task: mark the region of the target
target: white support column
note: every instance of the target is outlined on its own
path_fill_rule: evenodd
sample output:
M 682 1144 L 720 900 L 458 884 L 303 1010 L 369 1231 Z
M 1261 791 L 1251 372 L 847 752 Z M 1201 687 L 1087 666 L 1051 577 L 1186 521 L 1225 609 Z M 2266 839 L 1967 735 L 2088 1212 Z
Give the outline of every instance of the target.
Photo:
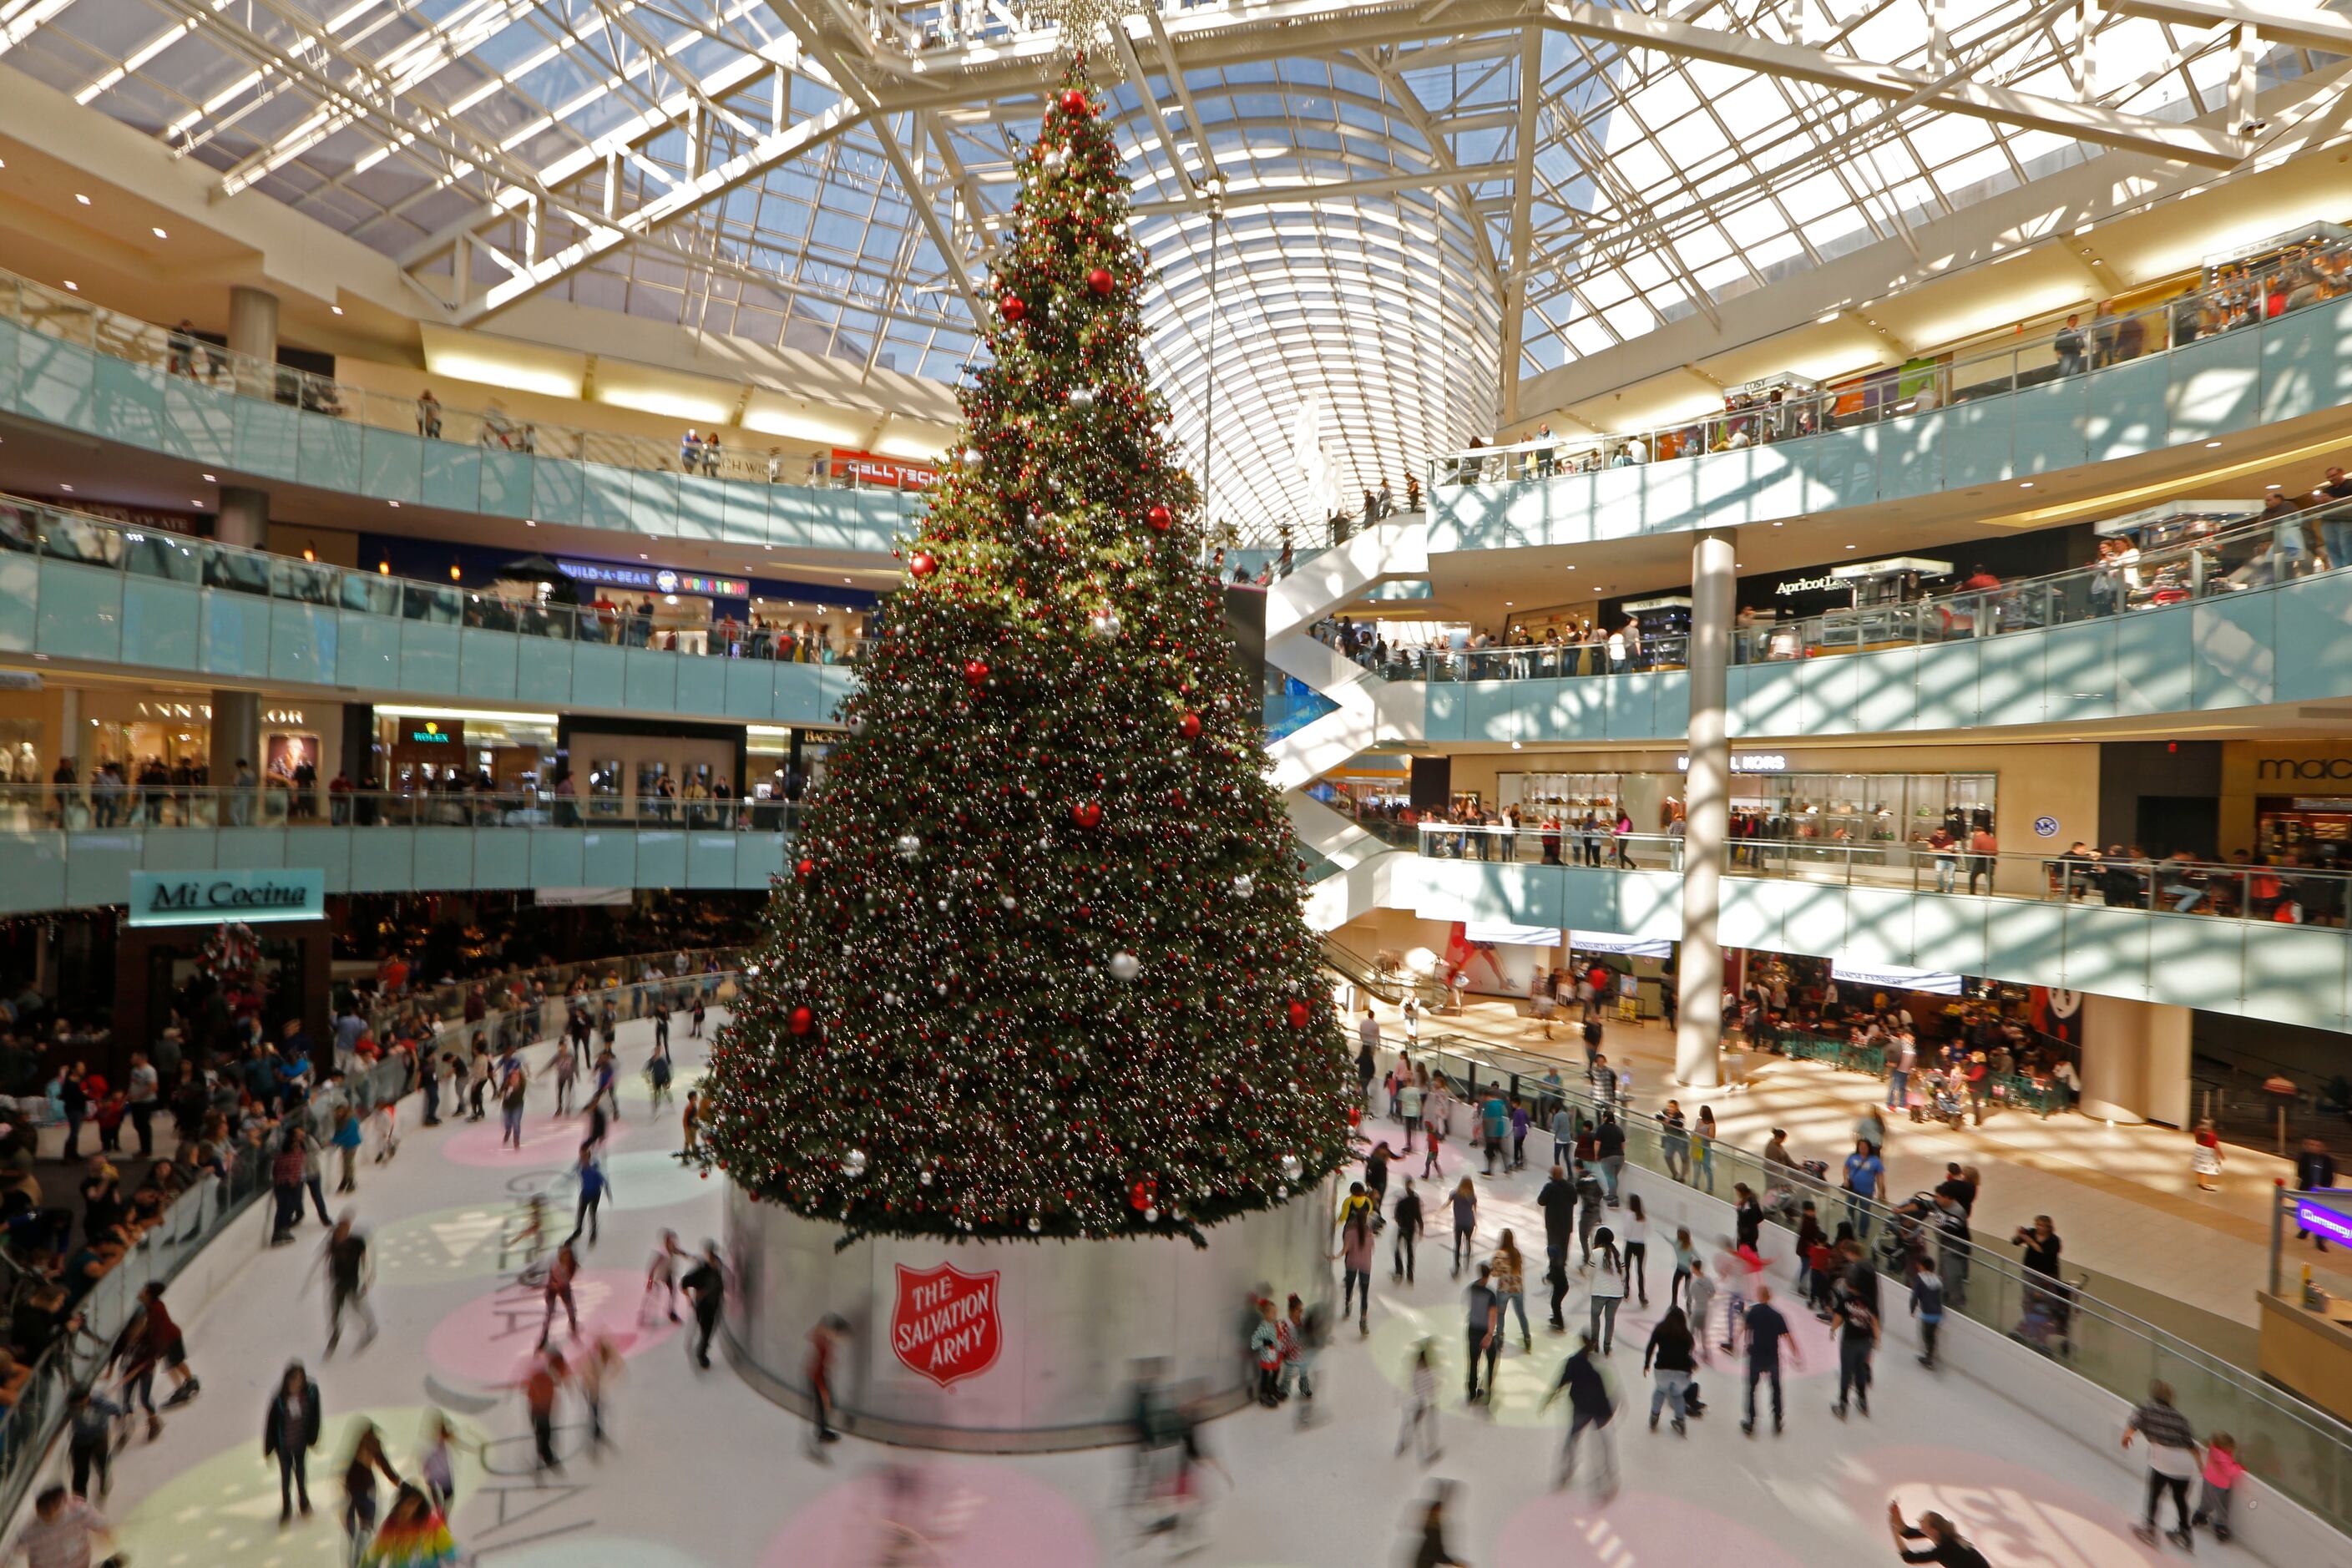
M 243 760 L 257 775 L 260 770 L 258 693 L 217 688 L 212 693 L 207 764 L 210 785 L 218 790 L 236 783 L 237 763 Z M 278 300 L 264 290 L 241 286 L 232 289 L 228 335 L 229 346 L 244 365 L 267 378 L 253 395 L 274 397 L 278 342 Z M 222 543 L 255 550 L 267 549 L 270 497 L 267 491 L 243 487 L 223 487 L 215 535 Z M 251 808 L 247 805 L 245 816 L 230 816 L 225 820 L 247 820 Z
M 1675 1078 L 1682 1084 L 1706 1089 L 1719 1084 L 1719 1046 L 1722 1030 L 1723 960 L 1718 931 L 1720 887 L 1727 855 L 1730 769 L 1727 727 L 1727 674 L 1736 581 L 1735 535 L 1729 529 L 1702 532 L 1694 543 L 1688 666 L 1689 706 L 1682 898 L 1683 929 L 1677 969 L 1678 1011 Z

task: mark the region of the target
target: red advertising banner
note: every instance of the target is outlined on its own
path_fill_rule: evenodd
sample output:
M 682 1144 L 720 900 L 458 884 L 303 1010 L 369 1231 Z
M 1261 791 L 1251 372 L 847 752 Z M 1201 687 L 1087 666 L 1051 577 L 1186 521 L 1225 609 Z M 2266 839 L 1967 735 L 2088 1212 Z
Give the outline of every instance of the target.
M 897 1264 L 897 1297 L 891 1321 L 891 1347 L 901 1364 L 942 1387 L 989 1370 L 1003 1349 L 998 1289 L 1000 1272 L 967 1273 L 947 1264 L 920 1271 Z
M 906 489 L 927 489 L 936 484 L 940 473 L 932 465 L 853 449 L 833 448 L 830 455 L 829 476 L 834 481 L 865 487 Z

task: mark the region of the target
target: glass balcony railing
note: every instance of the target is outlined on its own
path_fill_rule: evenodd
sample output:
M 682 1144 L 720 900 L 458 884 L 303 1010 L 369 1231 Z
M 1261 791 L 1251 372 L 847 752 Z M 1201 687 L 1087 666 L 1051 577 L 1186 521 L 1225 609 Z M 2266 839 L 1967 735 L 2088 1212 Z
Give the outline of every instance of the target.
M 2172 1384 L 2180 1407 L 2199 1431 L 2225 1430 L 2238 1436 L 2240 1458 L 2260 1479 L 2342 1529 L 2352 1526 L 2352 1427 L 2263 1379 L 2244 1357 L 2245 1331 L 2207 1314 L 2159 1301 L 2129 1282 L 2068 1266 L 2056 1276 L 2031 1271 L 1988 1230 L 1967 1241 L 1946 1236 L 1912 1204 L 1889 1206 L 1840 1191 L 1824 1177 L 1716 1139 L 1704 1164 L 1694 1164 L 1688 1137 L 1668 1138 L 1651 1111 L 1611 1103 L 1626 1130 L 1626 1163 L 1654 1181 L 1696 1185 L 1727 1199 L 1744 1184 L 1773 1225 L 1791 1232 L 1802 1203 L 1813 1203 L 1826 1228 L 1853 1218 L 1890 1300 L 1899 1302 L 1909 1288 L 1909 1258 L 1932 1253 L 1945 1283 L 1948 1311 L 2030 1347 L 2061 1368 L 2136 1405 L 2156 1379 Z M 1410 1051 L 1471 1102 L 1490 1085 L 1528 1102 L 1541 1125 L 1562 1105 L 1595 1121 L 1603 1109 L 1583 1085 L 1564 1082 L 1563 1061 L 1461 1037 L 1428 1037 Z M 2123 1301 L 2149 1301 L 2159 1321 L 2125 1310 Z M 1710 1253 L 1720 1244 L 1717 1237 L 1700 1237 Z
M 855 663 L 863 647 L 858 637 L 824 625 L 752 613 L 743 623 L 728 616 L 704 625 L 683 626 L 653 610 L 649 595 L 634 605 L 562 605 L 544 596 L 478 589 L 349 569 L 115 521 L 41 503 L 0 498 L 0 563 L 11 552 L 140 580 L 220 591 L 315 610 L 347 611 L 418 624 L 506 632 L 527 637 L 708 657 L 832 665 Z M 37 573 L 0 610 L 0 628 L 12 618 L 31 626 L 42 616 Z M 570 579 L 546 579 L 570 592 Z
M 301 789 L 276 778 L 247 787 L 182 784 L 108 774 L 98 780 L 0 786 L 0 834 L 240 828 L 589 827 L 686 829 L 700 832 L 783 833 L 798 827 L 799 805 L 781 798 L 692 795 L 634 798 L 565 786 L 436 787 L 406 791 Z
M 1497 447 L 1481 443 L 1430 463 L 1431 489 L 1521 484 L 1560 475 L 1656 463 L 1798 440 L 2059 382 L 2253 328 L 2261 323 L 2352 294 L 2352 246 L 2338 243 L 2312 249 L 2279 267 L 2233 278 L 2120 315 L 2101 309 L 2081 325 L 2037 334 L 1994 350 L 1909 365 L 1863 383 L 1814 390 L 1780 389 L 1707 416 L 1619 434 L 1549 437 Z
M 525 419 L 510 415 L 496 398 L 480 408 L 444 405 L 435 397 L 393 395 L 236 353 L 183 329 L 158 326 L 13 274 L 0 273 L 0 321 L 203 387 L 325 416 L 362 427 L 499 452 L 565 458 L 620 468 L 772 484 L 828 488 L 824 458 L 785 458 L 779 449 L 759 448 L 759 432 L 730 428 L 723 438 L 714 427 L 697 442 L 668 441 Z M 840 488 L 858 488 L 854 476 L 840 480 Z M 743 437 L 741 447 L 725 445 L 728 437 Z
M 2352 500 L 2339 500 L 2258 517 L 2202 537 L 2149 550 L 2134 549 L 2088 566 L 1981 590 L 1938 595 L 1916 601 L 1833 611 L 1816 616 L 1742 624 L 1732 632 L 1730 657 L 1734 664 L 1761 664 L 1894 647 L 1961 642 L 2097 621 L 2135 612 L 2218 599 L 2342 570 L 2352 563 Z M 1438 647 L 1389 648 L 1357 660 L 1374 674 L 1391 680 L 1456 682 L 1566 678 L 1677 669 L 1686 667 L 1688 637 L 1675 634 L 1649 638 L 1533 643 L 1477 648 Z
M 2311 867 L 2103 856 L 1974 854 L 1961 845 L 1941 849 L 1916 839 L 1879 843 L 1737 838 L 1730 843 L 1727 874 L 1735 877 L 1792 880 L 1925 893 L 1986 892 L 1997 897 L 2285 924 L 2344 926 L 2352 875 Z M 1680 835 L 1617 834 L 1605 825 L 1585 829 L 1580 822 L 1530 827 L 1425 821 L 1411 825 L 1422 856 L 1470 861 L 1680 872 L 1685 843 Z

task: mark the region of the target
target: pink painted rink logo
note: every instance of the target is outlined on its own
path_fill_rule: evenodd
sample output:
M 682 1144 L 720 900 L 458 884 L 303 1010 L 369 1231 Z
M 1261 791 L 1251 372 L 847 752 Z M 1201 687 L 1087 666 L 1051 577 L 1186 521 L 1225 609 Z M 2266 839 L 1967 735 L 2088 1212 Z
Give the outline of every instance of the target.
M 1003 1340 L 999 1304 L 1000 1272 L 968 1273 L 947 1264 L 921 1271 L 897 1264 L 897 1293 L 890 1326 L 891 1348 L 901 1365 L 943 1388 L 987 1371 L 1001 1354 Z

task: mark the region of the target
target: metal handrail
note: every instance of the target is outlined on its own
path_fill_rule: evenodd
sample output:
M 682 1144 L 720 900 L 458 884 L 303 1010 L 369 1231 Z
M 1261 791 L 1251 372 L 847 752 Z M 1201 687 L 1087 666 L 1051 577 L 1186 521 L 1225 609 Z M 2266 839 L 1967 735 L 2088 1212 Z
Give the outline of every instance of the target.
M 2352 256 L 2352 244 L 2340 243 L 2311 249 L 2288 265 L 2296 285 L 2273 314 L 2263 293 L 2249 294 L 2243 281 L 2219 282 L 2122 315 L 2097 315 L 2078 329 L 2058 328 L 1993 352 L 1885 373 L 1893 397 L 1874 396 L 1880 381 L 1807 391 L 1788 387 L 1780 404 L 1764 402 L 1622 433 L 1544 437 L 1466 448 L 1429 462 L 1430 487 L 1536 481 L 1559 473 L 1668 461 L 1748 446 L 1778 444 L 1906 416 L 2039 383 L 2040 379 L 2064 379 L 2114 364 L 2166 354 L 2185 344 L 2234 331 L 2345 295 L 2343 273 Z M 1839 405 L 1857 400 L 1862 406 L 1841 413 Z M 2154 337 L 2154 347 L 2126 346 Z
M 506 453 L 555 457 L 650 472 L 670 472 L 802 488 L 828 488 L 807 474 L 824 456 L 812 460 L 784 457 L 779 445 L 763 451 L 729 447 L 688 452 L 684 444 L 520 418 L 509 413 L 498 398 L 479 409 L 386 393 L 244 354 L 174 327 L 165 328 L 50 288 L 21 275 L 0 271 L 0 316 L 35 332 L 83 345 L 115 359 L 156 369 L 181 380 L 375 428 Z M 711 424 L 708 430 L 751 442 L 779 439 L 749 427 Z M 801 473 L 788 474 L 786 468 L 804 464 Z
M 2342 531 L 2334 542 L 2352 558 L 2352 500 L 2252 518 L 2197 539 L 2138 552 L 2133 562 L 2096 563 L 1975 590 L 1964 589 L 1899 603 L 1829 611 L 1816 616 L 1733 628 L 1731 662 L 1741 665 L 1771 663 L 1888 647 L 1954 643 L 2091 621 L 2265 588 L 2344 570 L 2352 560 L 2329 557 L 2324 567 L 2300 537 L 2306 529 Z M 1391 647 L 1383 661 L 1358 660 L 1384 679 L 1431 682 L 1562 678 L 1682 668 L 1687 660 L 1687 634 L 1651 635 L 1616 658 L 1605 639 L 1531 642 L 1476 647 Z
M 1930 1236 L 1944 1257 L 1963 1256 L 1970 1280 L 1982 1274 L 2003 1283 L 2020 1303 L 2042 1301 L 2062 1306 L 2069 1315 L 2087 1315 L 2146 1347 L 2151 1358 L 2172 1357 L 2305 1436 L 2314 1452 L 2336 1454 L 2339 1465 L 2352 1458 L 2352 1427 L 2296 1394 L 2099 1297 L 2086 1283 L 2027 1272 L 2005 1252 L 1993 1252 L 1979 1241 L 1951 1242 Z M 1564 1062 L 1465 1037 L 1441 1034 L 1405 1048 L 1411 1057 L 1452 1057 L 1465 1066 L 1465 1089 L 1475 1089 L 1476 1066 L 1513 1078 L 1513 1093 L 1556 1100 L 1596 1120 L 1602 1106 L 1596 1095 L 1557 1079 Z M 1776 1164 L 1717 1137 L 1712 1148 L 1767 1205 L 1766 1217 L 1788 1229 L 1798 1194 L 1847 1202 L 1849 1196 L 1833 1179 L 1813 1177 L 1801 1167 Z M 2225 1421 L 2208 1415 L 2200 1426 L 2222 1426 L 2240 1434 L 2242 1456 L 2263 1480 L 2343 1528 L 2352 1521 L 2352 1496 L 2339 1487 L 2315 1490 L 2298 1485 L 2299 1474 L 2283 1463 L 2279 1434 L 2251 1429 L 2233 1415 Z M 1625 1119 L 1628 1159 L 1653 1174 L 1680 1181 L 1665 1165 L 1661 1135 L 1651 1117 L 1632 1115 Z M 2146 1394 L 2145 1379 L 2125 1387 L 2099 1376 L 2089 1356 L 2066 1362 L 2072 1371 L 2136 1404 Z M 1858 1196 L 1852 1201 L 1879 1227 L 1896 1222 L 1895 1207 Z M 1983 1291 L 1947 1304 L 1948 1309 L 1981 1321 Z M 2195 1415 L 2201 1402 L 2193 1389 L 2182 1402 Z M 1822 1209 L 1823 1226 L 1834 1225 L 1836 1213 Z M 1772 1202 L 1780 1191 L 1791 1194 L 1785 1205 Z
M 307 791 L 275 774 L 245 786 L 140 783 L 135 770 L 117 786 L 80 778 L 69 783 L 0 784 L 0 835 L 285 826 L 296 832 L 319 827 L 636 827 L 745 833 L 788 833 L 797 824 L 798 804 L 781 797 L 757 795 L 654 797 L 570 792 L 544 784 L 502 784 L 484 790 L 468 778 L 454 788 L 439 784 L 402 790 L 336 790 L 325 783 Z
M 796 611 L 772 623 L 755 610 L 742 625 L 728 616 L 698 626 L 665 626 L 623 605 L 608 610 L 552 601 L 545 595 L 525 598 L 318 563 L 102 518 L 43 502 L 0 496 L 0 552 L 14 551 L 84 567 L 278 600 L 312 608 L 364 612 L 408 621 L 509 632 L 528 637 L 701 656 L 825 664 L 852 663 L 865 651 L 862 639 L 847 637 L 836 650 L 830 628 Z
M 1976 882 L 1996 883 L 2000 865 L 2034 867 L 2041 893 L 2034 901 L 2081 901 L 2095 894 L 2110 906 L 2289 923 L 2328 923 L 2352 910 L 2352 874 L 2316 868 L 2209 862 L 2170 858 L 2145 860 L 2094 855 L 2078 860 L 2058 851 L 2032 855 L 2003 851 L 1979 855 L 1961 841 L 1941 850 L 1915 839 L 1873 843 L 1734 837 L 1727 875 L 1829 881 L 1884 888 L 1909 885 L 1913 892 L 1973 890 Z M 1577 826 L 1523 827 L 1427 820 L 1414 824 L 1422 855 L 1567 866 Z M 1678 871 L 1685 839 L 1678 835 L 1616 834 L 1596 819 L 1603 867 L 1588 868 Z M 2025 898 L 2027 894 L 1996 886 L 1987 889 L 1993 897 Z

